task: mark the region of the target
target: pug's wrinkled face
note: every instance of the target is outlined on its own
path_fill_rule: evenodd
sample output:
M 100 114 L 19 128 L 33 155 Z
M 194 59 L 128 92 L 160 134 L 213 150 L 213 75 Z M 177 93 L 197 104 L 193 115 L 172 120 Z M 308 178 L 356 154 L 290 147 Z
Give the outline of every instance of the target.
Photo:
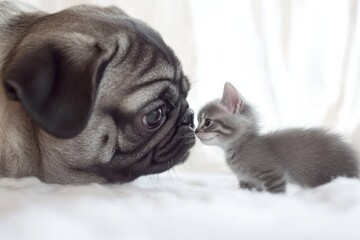
M 181 68 L 180 63 L 172 51 L 164 42 L 158 33 L 143 23 L 128 16 L 117 9 L 106 9 L 84 6 L 67 10 L 50 17 L 44 22 L 33 27 L 32 34 L 27 43 L 42 49 L 50 48 L 51 55 L 55 52 L 55 70 L 47 71 L 56 76 L 54 81 L 64 80 L 57 85 L 54 99 L 47 100 L 47 103 L 38 103 L 47 97 L 22 95 L 24 86 L 18 87 L 22 80 L 16 73 L 6 79 L 21 79 L 16 82 L 7 81 L 8 96 L 20 100 L 40 127 L 37 135 L 41 156 L 41 179 L 47 182 L 64 183 L 109 182 L 128 182 L 140 176 L 163 172 L 177 164 L 184 162 L 188 156 L 189 150 L 195 143 L 193 128 L 193 113 L 186 100 L 190 85 Z M 49 51 L 37 50 L 34 58 L 46 59 Z M 35 76 L 44 75 L 49 61 L 42 61 L 42 67 Z M 25 54 L 19 53 L 9 60 L 10 70 L 16 69 L 16 56 Z M 26 75 L 33 76 L 32 70 L 25 69 Z M 91 80 L 89 85 L 87 78 L 88 74 Z M 67 80 L 75 75 L 76 79 Z M 42 93 L 46 87 L 41 87 Z M 79 68 L 82 72 L 77 74 Z
M 189 149 L 194 145 L 195 141 L 193 130 L 193 114 L 185 100 L 189 87 L 189 83 L 180 70 L 162 61 L 152 67 L 147 73 L 140 77 L 136 72 L 141 70 L 139 66 L 132 68 L 124 67 L 125 71 L 117 65 L 118 61 L 114 60 L 106 72 L 100 85 L 96 104 L 88 125 L 80 135 L 68 140 L 60 140 L 42 132 L 41 139 L 43 150 L 49 157 L 45 168 L 48 170 L 44 176 L 48 182 L 61 177 L 55 182 L 62 182 L 71 179 L 71 182 L 87 181 L 91 178 L 102 177 L 108 181 L 128 182 L 142 175 L 158 173 L 165 171 L 177 164 L 185 161 L 189 153 Z

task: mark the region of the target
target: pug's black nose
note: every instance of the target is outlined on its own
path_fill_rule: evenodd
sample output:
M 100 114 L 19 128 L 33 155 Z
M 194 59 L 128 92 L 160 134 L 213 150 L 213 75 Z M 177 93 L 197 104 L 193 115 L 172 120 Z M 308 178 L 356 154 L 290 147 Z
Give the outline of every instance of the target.
M 188 108 L 185 112 L 184 116 L 182 120 L 182 124 L 184 125 L 188 125 L 192 128 L 196 127 L 194 125 L 194 113 L 192 109 Z

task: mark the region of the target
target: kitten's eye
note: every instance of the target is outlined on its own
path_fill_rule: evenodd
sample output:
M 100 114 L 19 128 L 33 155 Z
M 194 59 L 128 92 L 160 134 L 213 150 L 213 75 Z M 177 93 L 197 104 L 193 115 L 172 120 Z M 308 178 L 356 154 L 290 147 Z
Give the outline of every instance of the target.
M 146 128 L 153 129 L 158 127 L 164 122 L 165 118 L 164 114 L 163 113 L 163 109 L 161 108 L 157 108 L 159 109 L 154 110 L 143 117 L 143 123 Z
M 209 127 L 211 124 L 211 120 L 210 119 L 206 119 L 205 122 L 204 126 L 207 127 Z

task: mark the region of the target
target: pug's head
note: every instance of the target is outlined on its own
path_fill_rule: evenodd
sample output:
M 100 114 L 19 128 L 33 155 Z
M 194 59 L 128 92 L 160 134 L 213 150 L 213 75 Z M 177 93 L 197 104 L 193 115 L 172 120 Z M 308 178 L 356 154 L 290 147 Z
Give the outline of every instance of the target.
M 181 68 L 180 62 L 158 33 L 143 23 L 127 15 L 115 8 L 100 8 L 89 6 L 82 6 L 69 9 L 51 15 L 43 14 L 35 20 L 10 52 L 3 68 L 4 87 L 9 98 L 15 101 L 19 101 L 32 118 L 37 129 L 35 138 L 40 151 L 39 177 L 46 182 L 67 183 L 110 182 L 125 182 L 133 180 L 140 176 L 163 172 L 176 165 L 185 161 L 195 141 L 193 130 L 193 114 L 186 100 L 190 85 Z

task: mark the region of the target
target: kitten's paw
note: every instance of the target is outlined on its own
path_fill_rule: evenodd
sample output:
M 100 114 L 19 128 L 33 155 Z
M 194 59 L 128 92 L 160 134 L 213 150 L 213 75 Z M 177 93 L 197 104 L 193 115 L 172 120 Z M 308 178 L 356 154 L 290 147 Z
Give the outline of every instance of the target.
M 240 189 L 248 190 L 253 191 L 253 190 L 257 191 L 261 191 L 263 190 L 259 188 L 259 187 L 252 183 L 243 181 L 240 181 L 239 184 Z

